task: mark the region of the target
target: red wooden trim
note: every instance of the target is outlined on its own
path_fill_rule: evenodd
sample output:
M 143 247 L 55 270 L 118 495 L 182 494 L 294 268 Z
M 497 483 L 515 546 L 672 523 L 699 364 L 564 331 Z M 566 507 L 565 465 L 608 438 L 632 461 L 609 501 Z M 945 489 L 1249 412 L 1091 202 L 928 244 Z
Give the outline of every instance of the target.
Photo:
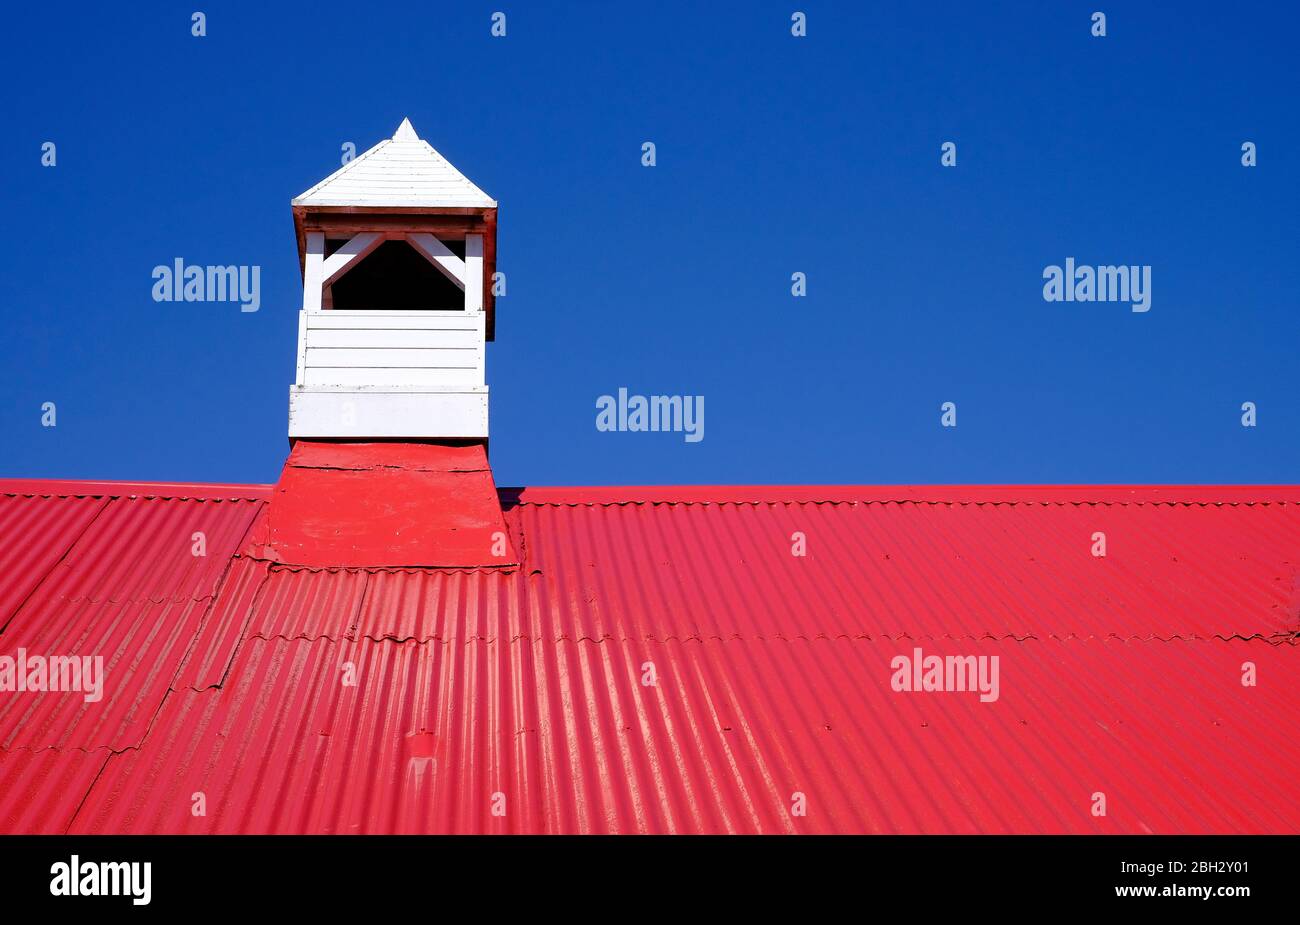
M 485 341 L 495 341 L 495 298 L 492 286 L 492 278 L 496 271 L 497 239 L 497 209 L 491 209 L 485 217 L 483 260 L 484 279 L 483 300 L 485 315 Z

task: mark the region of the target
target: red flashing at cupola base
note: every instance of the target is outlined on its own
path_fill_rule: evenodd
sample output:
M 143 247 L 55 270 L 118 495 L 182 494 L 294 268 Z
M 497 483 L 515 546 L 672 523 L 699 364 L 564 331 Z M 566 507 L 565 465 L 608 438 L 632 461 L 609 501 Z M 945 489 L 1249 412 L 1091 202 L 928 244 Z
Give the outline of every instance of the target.
M 485 567 L 518 565 L 484 447 L 404 443 L 321 443 L 298 440 L 288 458 L 265 515 L 257 524 L 244 552 L 250 556 L 284 564 L 322 568 L 373 567 Z

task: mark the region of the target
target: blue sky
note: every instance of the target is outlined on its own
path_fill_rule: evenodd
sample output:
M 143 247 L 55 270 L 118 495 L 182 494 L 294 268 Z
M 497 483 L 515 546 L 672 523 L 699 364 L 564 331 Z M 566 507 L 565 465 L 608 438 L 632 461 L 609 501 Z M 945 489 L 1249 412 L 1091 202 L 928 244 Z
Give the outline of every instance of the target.
M 488 354 L 493 462 L 499 484 L 812 483 L 1295 483 L 1300 447 L 1297 341 L 1297 7 L 1284 3 L 1135 3 L 729 4 L 232 4 L 98 4 L 74 13 L 35 3 L 8 10 L 2 183 L 6 209 L 0 263 L 5 337 L 0 338 L 0 476 L 273 482 L 283 462 L 301 286 L 288 200 L 337 168 L 343 142 L 369 148 L 409 116 L 419 133 L 500 203 L 499 266 L 509 280 Z M 154 303 L 151 268 L 180 256 L 192 263 L 261 265 L 262 307 L 254 314 L 223 303 Z M 706 436 L 597 432 L 595 399 L 623 386 L 635 393 L 705 395 Z M 1152 310 L 1134 314 L 1125 303 L 1045 303 L 1042 269 L 1065 261 L 1152 266 Z M 808 36 L 790 36 L 791 10 L 807 11 Z M 192 8 L 206 12 L 208 36 L 190 36 Z M 940 427 L 942 402 L 957 403 L 958 427 Z M 1242 142 L 1257 143 L 1259 167 L 1241 167 Z M 1258 427 L 1241 427 L 1241 402 L 1257 403 Z M 1089 35 L 1094 9 L 1107 12 L 1107 37 Z M 957 143 L 957 167 L 939 166 L 942 142 Z M 507 13 L 507 36 L 489 35 L 492 11 Z M 808 274 L 808 296 L 791 297 L 792 272 Z M 657 167 L 640 166 L 642 141 L 657 144 Z M 57 143 L 57 167 L 40 166 L 42 142 Z M 45 401 L 57 403 L 57 428 L 40 426 Z

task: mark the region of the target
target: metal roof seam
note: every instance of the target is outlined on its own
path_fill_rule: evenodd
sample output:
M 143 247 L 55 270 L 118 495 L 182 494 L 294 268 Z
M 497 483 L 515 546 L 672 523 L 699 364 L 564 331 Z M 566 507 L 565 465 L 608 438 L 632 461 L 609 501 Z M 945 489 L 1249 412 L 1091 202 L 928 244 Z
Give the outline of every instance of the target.
M 494 643 L 501 641 L 500 637 L 483 635 L 473 635 L 461 637 L 446 637 L 438 634 L 423 636 L 385 634 L 377 636 L 369 633 L 359 634 L 346 633 L 340 634 L 319 633 L 313 634 L 302 632 L 294 634 L 253 632 L 247 635 L 246 640 L 256 639 L 269 642 L 277 641 L 309 641 L 324 640 L 332 642 L 347 642 L 368 641 L 374 643 L 414 644 L 437 643 L 444 645 L 461 642 L 469 643 L 474 642 Z
M 47 751 L 65 752 L 77 751 L 85 753 L 108 748 L 106 746 L 97 746 L 90 748 L 79 746 L 44 745 L 36 746 L 20 744 L 16 745 L 7 745 L 0 743 L 0 756 L 7 754 L 20 753 L 35 754 Z
M 398 644 L 417 643 L 512 643 L 522 641 L 533 643 L 582 643 L 622 645 L 644 643 L 764 643 L 776 641 L 787 643 L 835 642 L 898 643 L 926 642 L 1055 643 L 1069 642 L 1113 644 L 1160 643 L 1258 642 L 1274 647 L 1289 646 L 1300 647 L 1300 634 L 1215 634 L 1208 636 L 1181 634 L 1162 636 L 1155 634 L 1006 634 L 975 633 L 961 634 L 904 633 L 892 634 L 844 633 L 748 634 L 732 633 L 724 635 L 713 633 L 619 636 L 608 633 L 573 635 L 567 633 L 555 636 L 518 633 L 508 636 L 480 633 L 445 635 L 441 633 L 410 635 L 341 632 L 268 633 L 257 631 L 243 634 L 242 640 L 283 641 L 309 641 L 394 643 Z M 202 691 L 223 685 L 214 684 L 198 688 L 190 686 L 169 689 Z
M 371 575 L 363 570 L 363 578 L 360 591 L 357 595 L 349 618 L 350 620 L 349 627 L 356 627 L 360 625 L 360 618 L 370 597 L 373 583 Z
M 236 634 L 236 641 L 225 665 L 220 678 L 216 681 L 201 688 L 190 685 L 186 689 L 201 693 L 206 690 L 219 690 L 223 689 L 244 644 L 249 637 L 248 632 L 258 611 L 258 606 L 262 602 L 264 594 L 269 592 L 271 583 L 269 568 L 261 575 L 239 629 Z M 182 663 L 181 668 L 187 667 Z M 179 671 L 176 677 L 180 677 Z
M 168 692 L 177 690 L 176 684 L 186 671 L 191 655 L 195 652 L 197 645 L 214 613 L 221 594 L 227 587 L 239 556 L 237 552 L 228 556 L 227 560 L 217 581 L 214 585 L 207 607 L 191 638 L 189 645 L 179 660 L 168 683 Z M 233 548 L 238 550 L 243 548 L 267 505 L 259 504 L 258 508 L 248 522 L 243 533 Z M 241 637 L 251 618 L 252 604 L 240 632 Z M 270 577 L 264 575 L 262 585 Z M 255 605 L 257 592 L 255 590 L 253 601 Z M 179 689 L 192 689 L 189 685 Z M 223 672 L 222 683 L 226 676 Z
M 85 789 L 77 803 L 76 807 L 69 816 L 67 822 L 63 828 L 62 834 L 67 835 L 71 830 L 76 821 L 78 815 L 111 762 L 117 755 L 111 753 L 106 756 L 93 776 L 86 784 Z
M 339 574 L 344 573 L 369 574 L 459 574 L 471 575 L 482 574 L 503 574 L 508 575 L 522 571 L 522 566 L 518 564 L 503 566 L 352 566 L 341 567 L 302 565 L 282 562 L 241 552 L 240 557 L 270 565 L 272 572 L 305 572 Z
M 765 499 L 742 500 L 734 499 L 684 499 L 680 500 L 658 499 L 635 499 L 592 501 L 565 501 L 516 499 L 512 506 L 572 508 L 644 506 L 659 507 L 723 506 L 750 507 L 784 505 L 815 506 L 874 506 L 897 505 L 958 507 L 1131 507 L 1291 507 L 1295 503 L 1284 500 L 1246 501 L 1144 500 L 1040 500 L 1034 499 L 1002 500 L 953 500 L 901 498 L 894 499 L 793 499 L 787 500 Z
M 28 754 L 40 754 L 45 752 L 93 754 L 101 751 L 114 753 L 140 747 L 138 745 L 125 747 L 120 749 L 105 745 L 90 746 L 68 745 L 59 745 L 55 744 L 34 746 L 22 744 L 18 745 L 0 745 L 0 755 L 22 752 Z

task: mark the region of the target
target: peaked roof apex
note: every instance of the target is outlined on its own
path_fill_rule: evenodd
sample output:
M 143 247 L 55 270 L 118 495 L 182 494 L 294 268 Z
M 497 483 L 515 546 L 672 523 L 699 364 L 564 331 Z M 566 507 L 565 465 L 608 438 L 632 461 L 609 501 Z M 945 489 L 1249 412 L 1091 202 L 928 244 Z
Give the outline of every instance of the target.
M 408 118 L 403 118 L 394 134 L 347 162 L 338 170 L 291 201 L 293 206 L 313 207 L 426 208 L 432 210 L 447 208 L 491 209 L 497 207 L 498 203 L 467 178 L 426 141 L 420 138 Z
M 392 141 L 417 141 L 421 140 L 411 124 L 410 119 L 405 116 L 392 137 Z

